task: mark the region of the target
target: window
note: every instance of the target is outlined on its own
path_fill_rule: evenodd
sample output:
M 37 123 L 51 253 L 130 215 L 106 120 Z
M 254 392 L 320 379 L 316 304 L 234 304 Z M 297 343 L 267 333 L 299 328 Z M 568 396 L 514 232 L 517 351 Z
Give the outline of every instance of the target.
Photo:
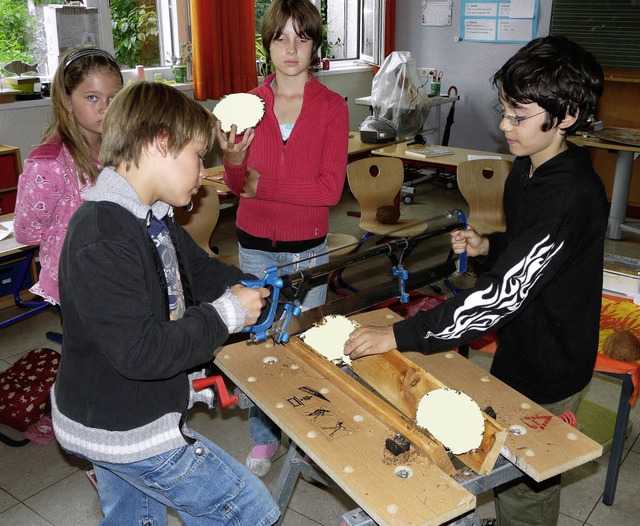
M 59 48 L 88 44 L 93 44 L 112 52 L 123 69 L 132 68 L 139 64 L 149 67 L 168 67 L 190 53 L 189 0 L 86 0 L 79 7 L 56 5 L 67 3 L 62 0 L 0 0 L 0 10 L 3 14 L 0 24 L 0 65 L 16 60 L 38 65 L 39 75 L 52 76 L 57 65 L 58 52 L 47 48 L 51 43 L 51 22 L 47 26 L 45 14 L 62 8 L 67 14 L 75 9 L 76 17 L 84 17 L 88 20 L 77 20 L 67 25 L 67 30 L 56 35 Z M 384 55 L 383 42 L 384 0 L 312 0 L 318 7 L 325 22 L 325 40 L 321 49 L 321 55 L 336 60 L 364 60 L 378 64 Z M 262 17 L 271 0 L 256 0 L 256 28 L 260 27 Z M 256 43 L 258 60 L 261 55 L 258 36 Z
M 42 75 L 52 75 L 57 64 L 58 50 L 73 46 L 93 44 L 113 52 L 119 64 L 125 69 L 141 64 L 150 67 L 170 66 L 190 51 L 185 44 L 190 40 L 189 25 L 189 0 L 84 0 L 84 6 L 59 5 L 65 3 L 59 0 L 0 0 L 0 11 L 9 14 L 0 21 L 0 63 L 5 64 L 12 60 L 22 60 L 31 64 L 38 64 L 38 72 Z
M 335 60 L 356 60 L 360 59 L 375 63 L 379 63 L 384 54 L 383 41 L 384 0 L 312 0 L 318 7 L 325 25 L 325 37 L 321 50 L 321 55 Z M 259 36 L 260 26 L 264 12 L 270 3 L 270 0 L 256 0 L 256 19 L 257 43 L 259 47 Z M 262 55 L 258 49 L 258 59 Z

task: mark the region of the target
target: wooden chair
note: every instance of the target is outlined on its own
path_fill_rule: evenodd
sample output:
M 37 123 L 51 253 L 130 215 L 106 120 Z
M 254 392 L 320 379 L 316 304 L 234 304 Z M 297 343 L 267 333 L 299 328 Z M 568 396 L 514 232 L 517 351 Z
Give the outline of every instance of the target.
M 389 157 L 369 157 L 349 163 L 347 167 L 347 177 L 350 190 L 360 205 L 360 221 L 358 226 L 368 234 L 387 235 L 398 237 L 416 235 L 423 232 L 427 226 L 426 222 L 412 219 L 400 218 L 396 224 L 382 224 L 376 218 L 376 212 L 379 207 L 396 204 L 398 195 L 402 186 L 404 178 L 404 168 L 401 159 Z
M 197 244 L 207 252 L 212 257 L 216 256 L 210 246 L 210 239 L 218 220 L 220 212 L 220 203 L 218 194 L 214 186 L 206 185 L 202 185 L 198 193 L 193 198 L 193 209 L 189 212 L 182 208 L 175 208 L 174 213 L 176 221 L 185 228 Z
M 503 207 L 504 184 L 512 165 L 511 161 L 496 159 L 479 159 L 461 163 L 457 169 L 457 181 L 459 190 L 469 206 L 468 224 L 481 234 L 488 234 L 494 232 L 503 232 L 506 228 L 506 222 Z

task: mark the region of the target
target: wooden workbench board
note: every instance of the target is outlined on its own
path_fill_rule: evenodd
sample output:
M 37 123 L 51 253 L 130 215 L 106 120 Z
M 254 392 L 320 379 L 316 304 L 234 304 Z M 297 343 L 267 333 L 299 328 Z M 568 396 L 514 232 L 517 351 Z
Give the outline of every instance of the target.
M 456 352 L 448 352 L 426 355 L 415 352 L 404 352 L 404 356 L 447 386 L 464 392 L 473 398 L 481 408 L 492 407 L 497 415 L 495 420 L 509 430 L 501 454 L 535 480 L 541 481 L 602 456 L 602 446 L 530 400 Z M 401 318 L 385 309 L 352 316 L 359 324 L 387 325 Z M 517 430 L 526 432 L 518 435 Z
M 409 359 L 435 376 L 449 387 L 462 390 L 470 396 L 482 407 L 491 406 L 496 413 L 496 420 L 509 431 L 501 454 L 536 481 L 542 481 L 592 460 L 602 455 L 602 446 L 488 373 L 483 369 L 454 352 L 426 355 L 415 353 L 404 353 Z M 515 434 L 519 431 L 525 434 Z
M 475 497 L 429 460 L 415 450 L 395 458 L 385 450 L 385 439 L 403 430 L 392 429 L 330 381 L 325 374 L 309 365 L 286 346 L 267 343 L 252 346 L 242 342 L 223 348 L 216 357 L 217 366 L 297 444 L 356 502 L 380 525 L 397 525 L 410 526 L 443 524 L 475 508 Z M 396 473 L 399 468 L 407 468 L 413 474 L 407 478 L 400 478 Z M 356 382 L 343 372 L 335 368 L 350 381 Z
M 481 408 L 492 407 L 497 415 L 495 420 L 509 430 L 501 454 L 535 480 L 541 481 L 602 456 L 602 446 L 496 378 L 480 367 L 455 352 L 438 353 L 427 355 L 415 352 L 404 352 L 404 356 L 447 386 L 464 392 L 474 399 Z M 360 314 L 351 317 L 360 324 L 387 325 L 401 318 L 386 309 Z M 526 432 L 518 436 L 513 430 Z

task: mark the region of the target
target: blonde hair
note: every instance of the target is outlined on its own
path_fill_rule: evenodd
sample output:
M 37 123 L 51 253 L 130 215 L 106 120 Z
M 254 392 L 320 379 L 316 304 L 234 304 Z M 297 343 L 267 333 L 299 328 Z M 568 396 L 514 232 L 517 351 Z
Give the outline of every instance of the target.
M 133 82 L 119 93 L 110 105 L 104 117 L 100 161 L 103 166 L 118 166 L 123 164 L 127 170 L 133 166 L 138 167 L 143 150 L 150 145 L 159 136 L 167 137 L 167 148 L 172 155 L 177 156 L 191 141 L 200 141 L 206 144 L 207 150 L 211 148 L 215 139 L 213 115 L 200 104 L 177 89 L 162 82 Z
M 107 52 L 101 49 L 93 47 L 70 48 L 62 55 L 51 85 L 51 102 L 52 120 L 42 135 L 41 143 L 45 143 L 58 132 L 63 144 L 67 147 L 76 166 L 78 179 L 82 184 L 86 180 L 93 183 L 97 178 L 99 171 L 91 155 L 90 147 L 77 122 L 69 106 L 68 99 L 76 88 L 88 77 L 97 72 L 112 73 L 117 76 L 122 84 L 123 80 L 120 69 L 114 58 Z

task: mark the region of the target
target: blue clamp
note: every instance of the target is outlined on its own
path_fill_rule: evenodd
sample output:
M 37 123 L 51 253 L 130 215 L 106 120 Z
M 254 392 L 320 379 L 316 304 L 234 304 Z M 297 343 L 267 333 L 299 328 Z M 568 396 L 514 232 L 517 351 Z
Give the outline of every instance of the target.
M 458 272 L 461 274 L 467 271 L 467 253 L 466 251 L 458 255 L 458 261 L 459 265 Z M 458 210 L 459 217 L 461 222 L 465 224 L 465 230 L 468 226 L 466 214 L 462 210 Z
M 405 289 L 405 283 L 409 276 L 408 270 L 404 269 L 402 265 L 397 266 L 392 266 L 392 275 L 396 276 L 399 280 L 400 298 L 400 303 L 407 303 L 409 300 L 409 295 Z

